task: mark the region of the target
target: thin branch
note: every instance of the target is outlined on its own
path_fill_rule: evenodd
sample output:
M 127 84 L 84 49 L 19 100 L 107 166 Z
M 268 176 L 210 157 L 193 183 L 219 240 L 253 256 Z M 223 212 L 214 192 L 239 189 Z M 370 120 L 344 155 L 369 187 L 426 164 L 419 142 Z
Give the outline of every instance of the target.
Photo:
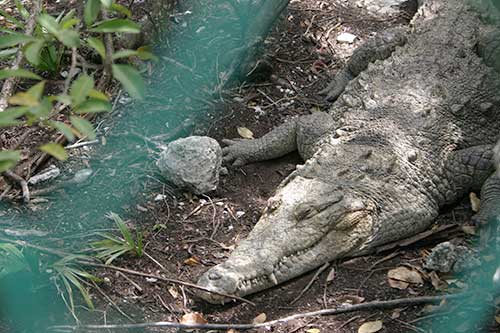
M 292 305 L 298 301 L 303 295 L 312 285 L 319 275 L 330 266 L 330 263 L 328 262 L 326 263 L 318 269 L 308 284 L 303 289 L 296 298 L 292 300 L 290 304 L 292 304 Z
M 81 263 L 89 266 L 97 267 L 119 271 L 121 272 L 139 276 L 157 279 L 158 280 L 171 283 L 182 285 L 196 289 L 211 293 L 222 296 L 228 298 L 238 300 L 249 304 L 255 306 L 254 303 L 243 298 L 238 296 L 213 291 L 201 286 L 191 283 L 175 279 L 165 277 L 153 274 L 146 273 L 111 265 L 100 264 L 85 262 Z
M 30 199 L 30 193 L 27 182 L 25 179 L 20 176 L 9 170 L 5 171 L 1 174 L 5 177 L 8 178 L 16 183 L 21 187 L 23 200 L 25 203 L 29 203 Z
M 403 298 L 385 301 L 376 301 L 347 306 L 348 307 L 333 308 L 303 313 L 296 314 L 267 322 L 255 324 L 194 324 L 190 325 L 167 321 L 157 322 L 149 322 L 132 324 L 87 325 L 61 325 L 49 327 L 48 330 L 54 332 L 86 330 L 115 330 L 122 331 L 126 329 L 136 329 L 156 327 L 167 327 L 183 329 L 220 330 L 236 329 L 234 330 L 246 330 L 277 325 L 301 318 L 313 317 L 329 315 L 333 315 L 378 309 L 388 309 L 406 306 L 413 306 L 432 303 L 438 303 L 445 300 L 461 299 L 471 295 L 470 293 L 460 293 L 458 294 L 450 294 L 438 296 L 426 296 L 410 298 Z
M 0 112 L 4 111 L 8 105 L 8 100 L 13 93 L 16 85 L 18 81 L 18 77 L 10 77 L 5 80 L 0 95 Z M 30 37 L 33 33 L 35 28 L 36 18 L 41 12 L 41 0 L 33 0 L 32 5 L 31 14 L 25 26 L 25 30 L 24 34 Z M 10 69 L 15 70 L 19 69 L 23 65 L 24 59 L 23 52 L 23 48 L 19 47 L 15 58 Z

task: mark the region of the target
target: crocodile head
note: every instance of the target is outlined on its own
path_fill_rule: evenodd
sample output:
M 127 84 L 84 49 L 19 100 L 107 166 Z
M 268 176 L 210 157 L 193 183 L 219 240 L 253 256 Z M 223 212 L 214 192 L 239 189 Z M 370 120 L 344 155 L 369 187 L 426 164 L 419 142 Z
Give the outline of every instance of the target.
M 270 199 L 260 219 L 248 237 L 238 245 L 227 261 L 208 270 L 198 281 L 198 285 L 215 292 L 243 296 L 257 292 L 291 279 L 311 270 L 331 260 L 351 254 L 353 250 L 360 250 L 371 234 L 372 226 L 376 218 L 375 206 L 370 200 L 342 187 L 313 178 L 297 176 L 290 179 L 280 186 L 275 196 Z M 207 301 L 213 303 L 223 303 L 228 300 L 213 293 L 201 292 L 200 296 Z

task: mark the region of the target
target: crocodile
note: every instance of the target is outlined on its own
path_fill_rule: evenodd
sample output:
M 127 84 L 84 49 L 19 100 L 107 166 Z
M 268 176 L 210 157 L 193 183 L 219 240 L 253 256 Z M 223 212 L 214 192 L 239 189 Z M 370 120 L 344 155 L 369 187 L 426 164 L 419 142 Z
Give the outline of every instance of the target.
M 472 191 L 479 191 L 484 183 L 482 200 L 487 203 L 481 210 L 483 217 L 494 211 L 500 187 L 495 171 L 493 148 L 500 134 L 500 82 L 497 47 L 499 43 L 495 16 L 466 0 L 420 0 L 418 9 L 409 26 L 382 34 L 356 51 L 351 60 L 333 81 L 330 98 L 335 99 L 328 113 L 318 112 L 291 119 L 260 138 L 252 140 L 225 140 L 224 161 L 237 166 L 278 157 L 297 150 L 305 162 L 284 179 L 268 202 L 259 220 L 246 239 L 242 240 L 226 260 L 204 272 L 197 284 L 213 292 L 243 296 L 267 289 L 303 274 L 333 260 L 369 254 L 383 244 L 411 236 L 431 226 L 442 207 L 452 204 Z M 214 293 L 201 292 L 200 296 L 210 303 L 225 303 L 229 298 Z

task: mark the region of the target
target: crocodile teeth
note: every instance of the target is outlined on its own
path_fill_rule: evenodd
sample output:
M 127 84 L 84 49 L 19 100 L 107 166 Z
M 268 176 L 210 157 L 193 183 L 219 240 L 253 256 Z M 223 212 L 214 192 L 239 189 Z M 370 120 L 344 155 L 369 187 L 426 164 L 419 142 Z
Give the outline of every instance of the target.
M 270 281 L 274 283 L 276 285 L 278 285 L 278 281 L 274 273 L 271 273 L 269 276 Z

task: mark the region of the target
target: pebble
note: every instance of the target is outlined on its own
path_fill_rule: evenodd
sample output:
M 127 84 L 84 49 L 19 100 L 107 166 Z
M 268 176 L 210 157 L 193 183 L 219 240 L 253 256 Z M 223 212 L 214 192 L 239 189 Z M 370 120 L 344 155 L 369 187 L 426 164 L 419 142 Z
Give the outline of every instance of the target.
M 350 33 L 344 32 L 340 34 L 339 34 L 336 39 L 339 43 L 345 43 L 352 44 L 357 37 L 357 36 Z

